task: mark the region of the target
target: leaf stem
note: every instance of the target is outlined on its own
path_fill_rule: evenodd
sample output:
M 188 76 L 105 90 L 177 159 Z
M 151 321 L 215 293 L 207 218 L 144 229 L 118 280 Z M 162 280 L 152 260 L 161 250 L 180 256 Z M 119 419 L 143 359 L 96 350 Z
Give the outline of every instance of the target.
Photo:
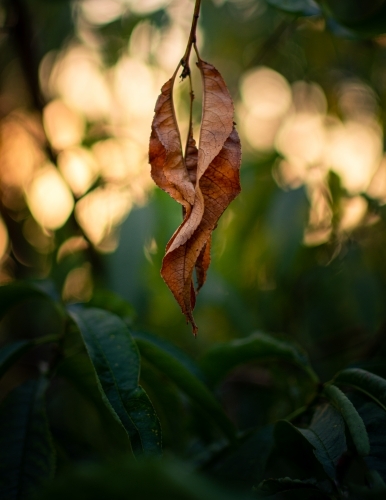
M 192 45 L 196 43 L 196 31 L 199 15 L 200 14 L 201 0 L 195 0 L 195 6 L 192 21 L 191 29 L 186 49 L 184 56 L 181 60 L 181 64 L 183 67 L 183 71 L 181 75 L 182 79 L 186 78 L 190 73 L 189 61 Z

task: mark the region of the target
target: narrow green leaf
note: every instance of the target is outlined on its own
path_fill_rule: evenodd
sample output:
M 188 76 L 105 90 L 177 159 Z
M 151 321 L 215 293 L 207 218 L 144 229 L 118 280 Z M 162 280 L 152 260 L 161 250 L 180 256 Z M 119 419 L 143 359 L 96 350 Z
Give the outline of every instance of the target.
M 304 370 L 316 384 L 318 378 L 312 369 L 309 363 L 308 357 L 304 351 L 294 344 L 284 340 L 278 339 L 270 335 L 261 332 L 257 332 L 244 339 L 239 339 L 225 343 L 218 344 L 208 351 L 201 360 L 201 366 L 205 374 L 213 385 L 217 384 L 227 373 L 237 366 L 252 361 L 264 361 L 272 359 L 279 359 L 294 364 Z
M 39 487 L 42 482 L 52 477 L 55 469 L 55 452 L 53 447 L 45 410 L 44 393 L 48 383 L 44 378 L 39 380 L 31 380 L 18 387 L 9 394 L 0 407 L 0 497 L 9 500 L 24 499 Z
M 129 437 L 121 422 L 117 417 L 115 412 L 111 410 L 111 406 L 103 392 L 101 392 L 100 388 L 94 367 L 85 349 L 67 356 L 58 364 L 56 372 L 57 376 L 63 378 L 87 401 L 93 405 L 100 420 L 108 445 L 109 453 L 117 453 L 130 452 L 131 449 Z
M 370 470 L 375 470 L 380 474 L 384 481 L 386 481 L 386 463 L 385 459 L 386 453 L 386 435 L 385 431 L 386 425 L 386 413 L 375 402 L 369 401 L 358 392 L 358 397 L 355 398 L 355 402 L 357 410 L 365 424 L 369 438 L 370 444 L 370 454 L 364 458 L 364 459 Z
M 368 436 L 364 422 L 352 403 L 342 391 L 333 385 L 329 385 L 324 388 L 325 396 L 336 406 L 341 413 L 345 421 L 357 451 L 360 456 L 367 456 L 370 452 L 370 445 Z
M 221 406 L 212 393 L 207 387 L 202 380 L 203 376 L 190 358 L 183 353 L 166 342 L 148 334 L 135 332 L 133 336 L 143 357 L 171 379 L 177 386 L 203 409 L 211 420 L 220 428 L 229 439 L 233 441 L 235 438 L 235 428 L 224 412 Z
M 386 411 L 386 380 L 379 376 L 365 370 L 357 368 L 352 368 L 350 369 L 346 369 L 338 373 L 334 378 L 334 383 L 336 383 L 350 386 L 364 393 L 370 397 Z
M 57 335 L 50 335 L 48 336 L 41 337 L 35 340 L 23 340 L 12 343 L 4 346 L 0 351 L 0 377 L 2 377 L 7 370 L 30 349 L 38 345 L 45 343 L 53 342 L 58 340 L 61 338 Z
M 345 436 L 345 428 L 343 419 L 339 411 L 329 404 L 326 404 L 316 409 L 310 425 L 307 429 L 298 429 L 314 448 L 314 455 L 321 464 L 330 478 L 336 479 L 336 466 L 342 455 L 346 452 L 347 448 Z
M 139 385 L 140 358 L 137 347 L 131 336 L 127 327 L 120 318 L 104 310 L 94 308 L 86 309 L 72 307 L 70 310 L 70 314 L 81 332 L 88 354 L 93 364 L 102 395 L 106 397 L 105 401 L 116 415 L 128 433 L 134 453 L 139 454 L 145 453 L 156 454 L 161 453 L 161 428 L 153 407 L 145 392 Z
M 280 461 L 284 460 L 284 462 L 291 472 L 291 476 L 298 479 L 303 479 L 306 477 L 314 476 L 321 480 L 326 479 L 326 473 L 320 462 L 314 453 L 315 449 L 313 445 L 304 435 L 301 430 L 286 420 L 279 420 L 275 425 L 274 429 L 275 447 L 273 457 L 271 461 L 276 459 Z

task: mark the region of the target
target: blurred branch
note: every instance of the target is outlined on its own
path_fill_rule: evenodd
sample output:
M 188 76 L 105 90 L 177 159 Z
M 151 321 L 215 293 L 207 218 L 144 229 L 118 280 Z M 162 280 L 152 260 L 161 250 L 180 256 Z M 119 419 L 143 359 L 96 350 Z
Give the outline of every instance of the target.
M 280 23 L 276 28 L 272 34 L 264 41 L 257 54 L 255 58 L 253 58 L 252 63 L 253 65 L 257 65 L 261 64 L 272 50 L 276 48 L 279 43 L 286 32 L 293 29 L 298 19 L 297 17 L 293 17 L 290 21 L 287 18 Z
M 200 10 L 201 4 L 201 0 L 196 0 L 195 5 L 190 34 L 189 37 L 185 53 L 182 59 L 181 58 L 181 63 L 184 69 L 181 75 L 182 80 L 183 79 L 190 74 L 189 61 L 192 46 L 196 44 L 196 32 L 197 26 Z
M 39 52 L 38 39 L 32 25 L 32 21 L 31 14 L 28 9 L 23 0 L 14 0 L 9 1 L 10 31 L 13 36 L 19 55 L 23 72 L 30 91 L 32 100 L 35 108 L 41 112 L 43 111 L 45 103 L 40 89 L 39 78 Z

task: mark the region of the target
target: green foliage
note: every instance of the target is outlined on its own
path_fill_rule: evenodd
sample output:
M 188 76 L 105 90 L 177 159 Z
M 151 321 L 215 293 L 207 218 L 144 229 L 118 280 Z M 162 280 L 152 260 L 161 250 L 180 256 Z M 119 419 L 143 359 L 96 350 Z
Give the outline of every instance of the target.
M 341 413 L 348 428 L 357 451 L 360 456 L 365 456 L 369 454 L 370 450 L 370 444 L 364 423 L 354 406 L 344 393 L 339 390 L 335 385 L 327 385 L 325 388 L 325 394 Z
M 138 350 L 125 324 L 117 317 L 106 311 L 94 308 L 84 310 L 71 308 L 69 313 L 81 332 L 88 353 L 93 364 L 100 387 L 102 397 L 107 398 L 106 402 L 127 431 L 130 438 L 133 451 L 137 454 L 146 454 L 159 453 L 161 449 L 161 431 L 158 420 L 151 403 L 142 387 L 138 385 L 139 381 L 140 360 Z
M 14 499 L 25 498 L 44 482 L 53 477 L 55 468 L 55 451 L 53 446 L 46 415 L 44 398 L 48 380 L 42 378 L 37 380 L 29 380 L 10 393 L 0 406 L 0 494 L 1 498 Z
M 311 378 L 313 382 L 317 382 L 318 378 L 311 368 L 306 354 L 298 347 L 287 341 L 275 338 L 262 332 L 258 332 L 244 339 L 235 340 L 225 344 L 218 344 L 208 351 L 201 360 L 201 365 L 204 372 L 211 384 L 215 385 L 233 368 L 241 364 L 256 360 L 258 361 L 277 360 L 294 364 L 306 372 Z
M 12 390 L 0 407 L 2 454 L 11 452 L 12 460 L 3 460 L 4 491 L 16 498 L 25 498 L 53 475 L 56 453 L 58 457 L 59 480 L 41 491 L 43 495 L 82 493 L 83 497 L 108 494 L 111 498 L 132 491 L 161 491 L 163 495 L 178 491 L 181 498 L 200 498 L 201 482 L 181 469 L 181 477 L 172 475 L 181 466 L 164 459 L 160 462 L 143 461 L 138 465 L 126 458 L 119 467 L 136 474 L 136 483 L 129 485 L 125 479 L 115 481 L 112 465 L 95 465 L 61 474 L 72 460 L 129 453 L 130 447 L 134 456 L 160 454 L 162 449 L 161 426 L 172 422 L 171 413 L 181 412 L 179 419 L 187 419 L 187 425 L 182 425 L 178 435 L 195 436 L 196 444 L 186 442 L 185 449 L 172 444 L 170 435 L 167 446 L 186 457 L 208 476 L 240 492 L 254 491 L 258 498 L 281 496 L 287 498 L 335 498 L 348 488 L 366 496 L 373 481 L 375 491 L 382 491 L 381 477 L 385 476 L 383 427 L 386 416 L 382 402 L 385 380 L 362 369 L 346 369 L 337 374 L 333 381 L 357 390 L 352 400 L 329 381 L 322 392 L 306 354 L 296 344 L 263 333 L 253 334 L 244 340 L 228 342 L 212 348 L 201 357 L 201 368 L 184 352 L 168 342 L 148 333 L 131 333 L 125 322 L 116 315 L 100 308 L 72 305 L 65 308 L 58 302 L 51 311 L 60 311 L 63 334 L 39 337 L 6 344 L 1 351 L 2 369 L 4 375 L 20 366 L 26 356 L 48 344 L 59 354 L 44 361 L 48 353 L 40 352 L 35 362 L 44 367 L 45 378 L 30 380 Z M 251 361 L 265 366 L 273 360 L 285 362 L 290 370 L 293 365 L 307 376 L 313 388 L 312 398 L 305 396 L 304 404 L 285 420 L 279 420 L 276 425 L 257 428 L 238 434 L 206 381 L 215 386 L 230 377 L 235 369 L 250 366 Z M 352 442 L 358 455 L 365 457 L 365 462 L 357 462 L 364 479 L 352 483 L 350 463 L 358 459 L 345 440 Z M 87 419 L 67 420 L 61 414 L 65 405 Z M 142 364 L 144 368 L 143 381 L 155 397 L 154 407 L 140 383 Z M 12 311 L 17 305 L 17 293 L 3 313 L 12 322 Z M 35 288 L 20 285 L 20 302 L 25 303 L 27 291 Z M 221 494 L 212 483 L 207 484 L 213 498 Z M 129 309 L 120 304 L 118 310 L 125 317 Z M 160 474 L 161 480 L 147 481 L 152 474 Z M 228 441 L 219 438 L 216 428 L 227 437 Z M 47 410 L 44 396 L 48 388 L 49 397 Z M 96 439 L 91 437 L 97 429 L 101 435 Z M 186 483 L 180 482 L 183 474 L 188 474 Z M 378 403 L 362 400 L 367 396 Z M 333 404 L 325 403 L 324 394 Z M 164 408 L 169 401 L 174 406 Z M 209 422 L 215 425 L 211 432 Z

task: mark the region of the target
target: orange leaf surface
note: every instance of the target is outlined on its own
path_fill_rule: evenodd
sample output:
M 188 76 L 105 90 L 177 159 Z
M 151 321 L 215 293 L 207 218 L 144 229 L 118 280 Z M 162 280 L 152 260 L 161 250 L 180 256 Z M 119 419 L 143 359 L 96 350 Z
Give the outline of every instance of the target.
M 210 259 L 211 236 L 223 212 L 240 191 L 239 172 L 241 160 L 241 148 L 240 141 L 233 122 L 234 109 L 232 99 L 221 75 L 213 66 L 199 59 L 197 64 L 203 79 L 203 107 L 199 146 L 198 151 L 192 133 L 192 124 L 190 128 L 184 157 L 182 153 L 180 137 L 173 107 L 172 90 L 175 74 L 162 88 L 162 92 L 157 101 L 151 134 L 149 158 L 152 169 L 152 176 L 158 186 L 165 190 L 184 207 L 184 220 L 168 243 L 161 271 L 161 275 L 170 289 L 196 334 L 197 328 L 192 313 L 198 291 L 205 282 Z M 196 269 L 197 286 L 196 291 L 193 284 L 193 273 Z M 194 190 L 193 200 L 191 196 L 191 186 Z

